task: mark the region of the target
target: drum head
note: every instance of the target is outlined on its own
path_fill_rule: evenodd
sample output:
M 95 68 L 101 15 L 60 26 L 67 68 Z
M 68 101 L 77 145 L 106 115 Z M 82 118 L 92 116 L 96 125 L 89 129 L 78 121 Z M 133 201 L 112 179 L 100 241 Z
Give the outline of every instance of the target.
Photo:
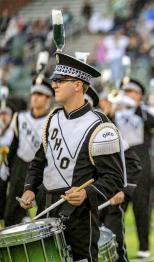
M 0 231 L 0 247 L 12 246 L 35 241 L 39 240 L 39 239 L 47 237 L 59 232 L 62 230 L 62 226 L 60 220 L 55 218 L 49 218 L 45 219 L 42 219 L 32 222 L 18 224 L 14 226 L 8 227 Z

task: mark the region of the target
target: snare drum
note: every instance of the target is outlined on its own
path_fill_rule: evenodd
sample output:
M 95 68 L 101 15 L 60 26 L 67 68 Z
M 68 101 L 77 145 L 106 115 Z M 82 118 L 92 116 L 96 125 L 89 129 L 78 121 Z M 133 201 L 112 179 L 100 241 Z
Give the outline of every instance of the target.
M 103 227 L 100 228 L 100 238 L 98 243 L 99 253 L 99 262 L 113 262 L 117 261 L 118 257 L 117 250 L 117 246 L 116 237 L 112 232 L 112 231 L 103 226 Z
M 24 223 L 9 227 L 0 231 L 0 262 L 60 262 L 71 262 L 73 261 L 71 257 L 69 248 L 66 244 L 64 235 L 63 230 L 63 226 L 60 220 L 55 218 L 49 218 L 45 219 L 41 219 L 34 222 Z

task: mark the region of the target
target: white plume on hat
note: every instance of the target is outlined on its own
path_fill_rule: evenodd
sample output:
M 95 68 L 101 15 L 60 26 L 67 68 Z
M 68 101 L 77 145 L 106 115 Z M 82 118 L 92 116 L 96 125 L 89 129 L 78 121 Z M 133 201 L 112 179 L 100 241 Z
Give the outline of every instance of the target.
M 63 24 L 63 18 L 61 10 L 52 10 L 52 21 L 54 25 L 57 24 L 58 25 Z
M 41 71 L 45 70 L 46 65 L 47 66 L 49 58 L 49 52 L 47 51 L 41 51 L 38 55 L 38 57 L 36 65 L 36 69 L 37 73 L 41 72 Z
M 12 111 L 11 108 L 10 108 L 6 105 L 6 101 L 9 95 L 9 90 L 7 86 L 0 86 L 0 98 L 1 102 L 0 111 L 11 112 Z
M 7 86 L 1 86 L 0 89 L 0 98 L 1 100 L 5 99 L 6 100 L 9 94 L 9 90 Z
M 75 57 L 80 60 L 84 62 L 85 64 L 87 61 L 87 59 L 90 54 L 89 52 L 81 52 L 75 51 Z

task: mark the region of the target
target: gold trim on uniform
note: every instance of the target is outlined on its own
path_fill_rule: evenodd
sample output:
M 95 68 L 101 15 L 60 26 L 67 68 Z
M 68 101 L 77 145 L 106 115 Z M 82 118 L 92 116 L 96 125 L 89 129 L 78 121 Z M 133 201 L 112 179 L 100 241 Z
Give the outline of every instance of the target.
M 57 106 L 58 107 L 55 106 L 49 113 L 46 120 L 42 130 L 42 142 L 45 154 L 47 151 L 48 146 L 47 141 L 47 135 L 46 137 L 47 133 L 46 134 L 48 123 L 50 119 L 56 110 L 60 108 Z

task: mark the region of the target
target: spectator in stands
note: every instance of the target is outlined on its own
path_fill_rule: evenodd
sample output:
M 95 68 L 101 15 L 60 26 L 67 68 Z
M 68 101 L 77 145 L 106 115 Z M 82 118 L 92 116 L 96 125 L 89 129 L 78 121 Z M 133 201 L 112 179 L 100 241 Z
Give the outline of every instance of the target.
M 63 8 L 62 11 L 63 9 L 62 13 L 63 13 L 64 26 L 66 31 L 69 31 L 71 29 L 74 18 L 70 10 L 69 5 L 66 4 Z
M 110 65 L 112 70 L 112 77 L 113 81 L 117 84 L 120 78 L 121 80 L 122 76 L 122 58 L 125 53 L 126 48 L 128 44 L 128 38 L 124 35 L 122 30 L 120 30 L 116 32 L 114 33 L 116 34 L 107 36 L 105 40 L 105 43 L 107 47 L 107 61 Z
M 6 33 L 5 32 L 8 26 L 10 19 L 8 12 L 8 10 L 6 9 L 4 9 L 0 18 L 0 34 Z
M 144 7 L 145 5 L 146 4 L 152 0 L 145 0 L 139 1 L 141 0 L 134 0 L 136 1 L 132 1 L 132 16 L 136 18 L 137 18 Z
M 93 7 L 91 2 L 87 0 L 85 0 L 82 7 L 81 8 L 81 16 L 83 16 L 87 22 L 88 20 L 89 22 L 90 17 L 91 18 L 93 11 Z
M 100 12 L 95 12 L 90 19 L 88 24 L 88 28 L 89 32 L 93 33 L 102 32 L 108 32 L 112 29 L 114 24 L 113 17 L 113 16 L 107 13 L 99 11 Z
M 127 48 L 126 46 L 126 53 L 130 58 L 133 61 L 138 58 L 139 41 L 139 36 L 138 34 L 134 32 L 133 34 L 129 36 Z
M 11 38 L 8 44 L 10 47 L 10 54 L 12 58 L 12 62 L 16 65 L 23 65 L 24 61 L 24 49 L 26 41 L 26 35 L 24 31 L 25 27 L 24 23 L 22 22 L 18 22 L 17 25 L 17 30 L 18 30 L 16 35 Z
M 97 64 L 99 65 L 97 66 L 102 66 L 102 64 L 106 61 L 106 57 L 107 47 L 106 47 L 103 34 L 100 34 L 97 40 L 94 50 L 95 55 Z

